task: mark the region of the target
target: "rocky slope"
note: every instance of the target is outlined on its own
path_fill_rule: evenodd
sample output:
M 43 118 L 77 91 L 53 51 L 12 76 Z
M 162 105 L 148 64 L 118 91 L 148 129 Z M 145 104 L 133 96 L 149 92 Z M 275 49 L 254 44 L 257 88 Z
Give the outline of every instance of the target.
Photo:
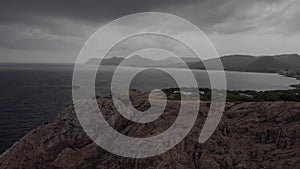
M 249 102 L 247 103 L 227 103 L 226 109 L 218 128 L 210 139 L 203 144 L 199 144 L 197 141 L 209 107 L 209 103 L 202 103 L 197 121 L 189 135 L 175 147 L 171 150 L 158 156 L 141 159 L 135 159 L 120 157 L 107 152 L 96 145 L 88 138 L 78 122 L 72 105 L 68 106 L 64 111 L 59 114 L 54 122 L 42 126 L 32 131 L 23 138 L 0 157 L 0 169 L 13 169 L 17 168 L 32 169 L 41 169 L 54 168 L 63 169 L 119 168 L 141 168 L 145 169 L 168 168 L 233 168 L 237 169 L 256 168 L 270 168 L 274 169 L 295 168 L 300 168 L 300 103 L 292 102 L 265 102 L 261 103 Z M 176 111 L 179 106 L 178 101 L 169 101 L 167 111 L 157 120 L 152 123 L 140 125 L 128 121 L 120 116 L 116 111 L 111 100 L 106 98 L 99 98 L 98 102 L 102 104 L 101 109 L 105 111 L 104 115 L 111 125 L 117 130 L 131 136 L 142 137 L 158 134 L 167 128 L 173 122 L 176 117 Z M 140 110 L 146 109 L 149 103 L 141 99 L 137 99 L 132 102 Z

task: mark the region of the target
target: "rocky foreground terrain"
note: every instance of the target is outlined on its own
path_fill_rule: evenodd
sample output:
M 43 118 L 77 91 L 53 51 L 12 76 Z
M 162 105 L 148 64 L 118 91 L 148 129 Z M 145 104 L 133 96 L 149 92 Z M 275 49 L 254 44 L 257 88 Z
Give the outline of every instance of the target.
M 102 149 L 90 140 L 81 127 L 77 119 L 72 104 L 62 111 L 52 123 L 46 124 L 30 132 L 11 148 L 0 156 L 0 169 L 7 169 L 72 169 L 76 168 L 80 169 L 127 168 L 139 168 L 146 169 L 169 168 L 173 169 L 180 168 L 201 168 L 205 169 L 214 168 L 254 169 L 259 168 L 282 169 L 300 168 L 300 103 L 294 102 L 258 102 L 236 103 L 227 103 L 226 108 L 221 121 L 217 129 L 209 140 L 203 144 L 199 144 L 197 141 L 209 107 L 209 102 L 201 104 L 200 111 L 196 123 L 188 136 L 175 147 L 166 153 L 153 157 L 141 159 L 136 159 L 120 157 L 112 154 Z M 99 107 L 104 111 L 104 115 L 110 124 L 117 130 L 131 136 L 143 137 L 158 134 L 164 131 L 175 119 L 177 115 L 176 111 L 180 105 L 178 101 L 168 101 L 168 106 L 165 113 L 157 120 L 148 124 L 136 124 L 129 121 L 120 116 L 116 111 L 111 100 L 107 98 L 98 98 L 98 102 L 103 106 Z M 149 103 L 137 97 L 133 101 L 133 105 L 140 110 L 147 109 Z

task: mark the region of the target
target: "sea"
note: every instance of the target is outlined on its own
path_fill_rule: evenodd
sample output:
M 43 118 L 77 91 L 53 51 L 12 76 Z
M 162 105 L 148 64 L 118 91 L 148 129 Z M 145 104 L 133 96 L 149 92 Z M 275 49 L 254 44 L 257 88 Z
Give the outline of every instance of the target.
M 0 64 L 0 155 L 30 131 L 43 124 L 53 121 L 57 114 L 62 111 L 72 101 L 72 78 L 74 65 L 70 64 Z M 298 80 L 276 74 L 264 73 L 232 72 L 226 71 L 227 84 L 228 90 L 255 90 L 259 91 L 284 89 L 291 89 L 290 85 L 300 83 Z M 136 76 L 131 83 L 130 88 L 145 92 L 155 89 L 160 89 L 173 87 L 177 87 L 176 81 L 169 75 L 163 71 L 152 68 L 143 71 Z M 96 90 L 95 93 L 100 96 L 108 96 L 110 93 L 111 78 L 116 67 L 110 66 L 102 66 L 97 75 L 95 83 Z M 195 76 L 199 87 L 204 88 L 209 88 L 210 84 L 206 72 L 202 70 L 192 70 Z M 187 70 L 183 69 L 171 69 L 182 78 Z M 138 68 L 123 68 L 123 74 L 130 70 Z M 81 65 L 84 67 L 88 67 L 88 65 Z

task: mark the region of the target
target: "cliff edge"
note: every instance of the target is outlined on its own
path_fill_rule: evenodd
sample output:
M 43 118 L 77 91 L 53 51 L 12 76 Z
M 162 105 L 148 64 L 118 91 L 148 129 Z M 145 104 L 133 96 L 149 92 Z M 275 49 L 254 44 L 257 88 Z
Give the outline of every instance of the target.
M 226 108 L 221 121 L 217 129 L 209 140 L 203 144 L 199 144 L 197 141 L 209 107 L 209 103 L 202 103 L 196 123 L 188 136 L 175 147 L 166 153 L 153 157 L 141 159 L 135 159 L 120 157 L 105 151 L 92 142 L 82 129 L 77 119 L 72 105 L 69 105 L 63 112 L 59 113 L 57 117 L 52 123 L 46 124 L 30 132 L 12 147 L 0 156 L 0 169 L 15 169 L 19 168 L 34 169 L 72 169 L 76 168 L 81 169 L 102 168 L 141 168 L 145 169 L 168 168 L 201 168 L 205 169 L 210 168 L 235 168 L 233 169 L 264 168 L 280 169 L 289 168 L 300 168 L 300 103 L 292 102 L 248 102 L 246 103 L 227 103 Z M 165 130 L 176 118 L 177 114 L 175 113 L 179 105 L 179 101 L 168 101 L 169 107 L 162 117 L 150 124 L 136 124 L 122 118 L 116 111 L 111 100 L 107 98 L 98 98 L 98 102 L 102 104 L 103 113 L 108 122 L 117 130 L 131 136 L 138 136 L 143 137 L 158 134 Z M 149 106 L 148 102 L 137 99 L 133 101 L 134 106 L 141 110 Z

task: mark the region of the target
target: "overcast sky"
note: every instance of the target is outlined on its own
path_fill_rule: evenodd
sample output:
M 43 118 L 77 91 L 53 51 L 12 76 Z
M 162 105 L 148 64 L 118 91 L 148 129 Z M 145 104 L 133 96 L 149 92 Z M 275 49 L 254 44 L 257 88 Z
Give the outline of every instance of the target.
M 105 24 L 113 20 L 128 14 L 139 12 L 163 12 L 173 14 L 188 20 L 200 28 L 208 36 L 215 46 L 220 55 L 235 54 L 246 54 L 257 55 L 291 53 L 300 53 L 300 1 L 294 0 L 199 0 L 195 1 L 189 0 L 150 0 L 146 1 L 140 0 L 113 0 L 105 1 L 101 0 L 89 1 L 61 0 L 48 0 L 50 1 L 33 0 L 19 1 L 10 0 L 1 2 L 0 9 L 0 62 L 74 62 L 76 59 L 80 50 L 87 39 L 98 29 Z

